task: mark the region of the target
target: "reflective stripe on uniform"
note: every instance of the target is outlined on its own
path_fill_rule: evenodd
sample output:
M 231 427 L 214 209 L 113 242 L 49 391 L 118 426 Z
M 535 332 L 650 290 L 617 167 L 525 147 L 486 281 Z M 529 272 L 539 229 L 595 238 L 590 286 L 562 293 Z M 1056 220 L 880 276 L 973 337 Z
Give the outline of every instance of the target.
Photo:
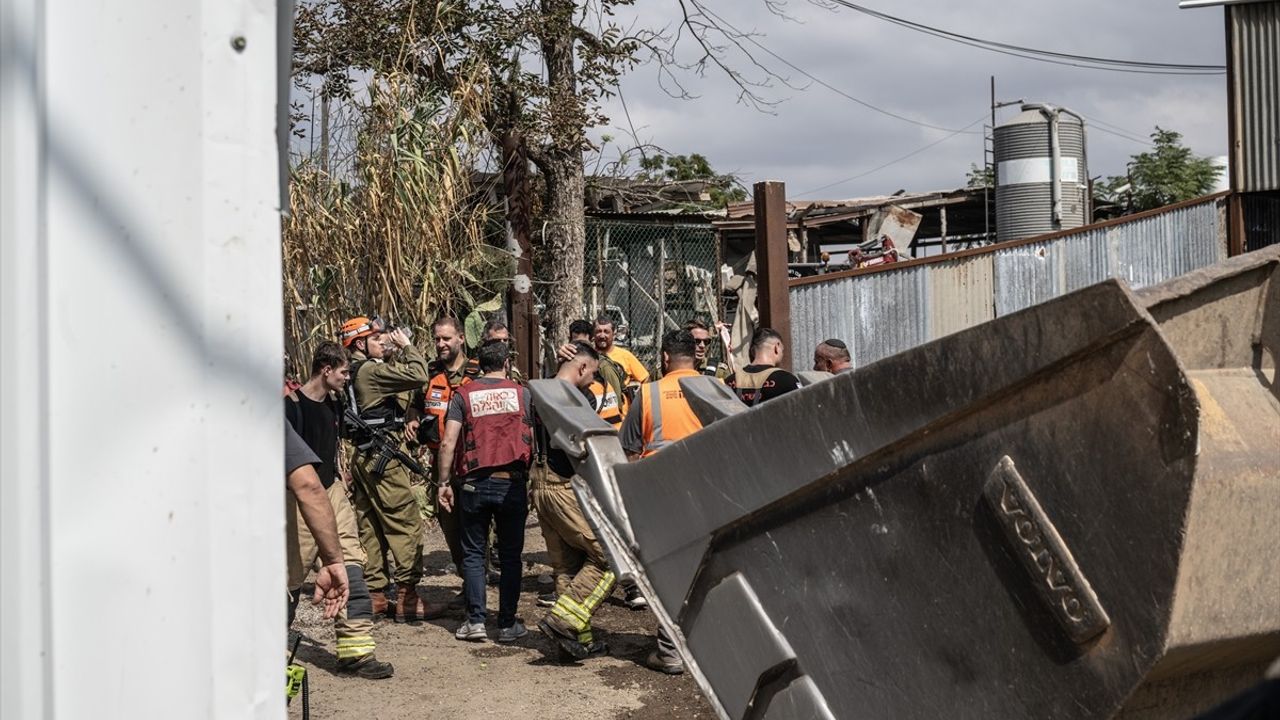
M 345 659 L 365 656 L 374 653 L 376 646 L 372 636 L 359 636 L 341 637 L 337 639 L 336 655 L 340 659 Z
M 662 425 L 662 408 L 660 386 L 659 382 L 649 383 L 649 391 L 647 399 L 649 407 L 651 422 L 651 436 L 644 447 L 644 454 L 655 452 L 667 444 L 663 438 Z
M 612 571 L 605 571 L 591 593 L 582 604 L 589 613 L 593 613 L 613 589 L 616 577 Z
M 590 627 L 590 612 L 566 595 L 561 595 L 551 609 L 551 613 L 567 623 L 576 631 L 581 632 Z

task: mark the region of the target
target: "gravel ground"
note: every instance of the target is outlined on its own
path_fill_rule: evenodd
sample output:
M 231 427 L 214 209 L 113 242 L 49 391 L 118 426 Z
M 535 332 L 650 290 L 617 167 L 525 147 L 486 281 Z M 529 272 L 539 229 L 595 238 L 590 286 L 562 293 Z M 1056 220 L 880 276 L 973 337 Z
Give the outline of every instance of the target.
M 394 678 L 372 681 L 336 675 L 332 628 L 307 601 L 301 604 L 294 627 L 305 634 L 296 660 L 308 667 L 312 718 L 401 719 L 416 711 L 451 717 L 626 718 L 636 720 L 666 720 L 674 718 L 715 718 L 712 711 L 688 675 L 671 677 L 644 668 L 643 660 L 654 647 L 655 618 L 648 611 L 632 611 L 622 603 L 620 590 L 602 606 L 594 621 L 597 634 L 609 644 L 609 655 L 570 665 L 558 664 L 553 646 L 535 628 L 543 610 L 535 605 L 539 576 L 549 572 L 545 547 L 533 514 L 526 530 L 523 584 L 519 615 L 530 630 L 529 635 L 513 644 L 459 642 L 452 636 L 462 617 L 448 617 L 414 626 L 383 621 L 375 626 L 378 658 L 395 664 Z M 442 537 L 433 520 L 426 529 L 424 595 L 430 601 L 445 601 L 460 589 L 460 579 L 445 572 L 451 563 Z M 497 606 L 497 588 L 489 587 L 490 621 Z M 301 718 L 300 700 L 295 700 L 288 716 Z

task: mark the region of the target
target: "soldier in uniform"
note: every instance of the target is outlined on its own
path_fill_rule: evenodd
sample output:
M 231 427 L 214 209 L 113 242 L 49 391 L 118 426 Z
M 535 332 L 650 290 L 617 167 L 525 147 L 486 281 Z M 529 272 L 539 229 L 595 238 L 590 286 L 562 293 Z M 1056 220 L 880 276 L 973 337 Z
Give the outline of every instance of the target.
M 714 341 L 711 329 L 702 321 L 695 318 L 685 324 L 684 329 L 692 335 L 695 345 L 695 352 L 696 368 L 701 374 L 715 377 L 723 381 L 731 375 L 733 371 L 727 362 L 710 362 L 709 350 Z
M 549 448 L 548 464 L 552 472 L 533 479 L 531 495 L 555 574 L 557 596 L 546 614 L 538 623 L 539 630 L 555 644 L 564 660 L 581 660 L 590 655 L 608 652 L 606 645 L 594 637 L 590 620 L 600 605 L 612 592 L 616 579 L 602 547 L 584 516 L 569 482 L 574 473 L 572 465 L 561 449 Z M 575 355 L 560 365 L 556 378 L 569 383 L 584 393 L 600 413 L 590 389 L 595 379 L 601 356 L 585 342 L 574 342 Z
M 446 608 L 425 603 L 416 590 L 422 574 L 422 520 L 411 490 L 411 472 L 400 460 L 382 458 L 370 433 L 360 429 L 349 430 L 348 436 L 355 448 L 350 462 L 360 539 L 367 555 L 366 580 L 372 593 L 374 614 L 387 611 L 385 592 L 393 581 L 397 589 L 394 616 L 397 622 L 414 622 L 439 616 Z M 412 392 L 427 382 L 427 363 L 401 328 L 386 333 L 379 324 L 365 317 L 356 317 L 344 323 L 339 336 L 352 355 L 348 399 L 362 420 L 377 432 L 386 433 L 396 445 L 400 443 Z M 394 364 L 383 362 L 387 343 L 398 348 L 399 361 Z

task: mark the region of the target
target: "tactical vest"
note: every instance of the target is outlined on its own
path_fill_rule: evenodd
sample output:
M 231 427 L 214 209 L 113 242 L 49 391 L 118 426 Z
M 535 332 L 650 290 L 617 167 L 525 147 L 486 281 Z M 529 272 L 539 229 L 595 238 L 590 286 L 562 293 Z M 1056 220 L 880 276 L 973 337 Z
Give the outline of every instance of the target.
M 616 427 L 620 426 L 624 416 L 623 406 L 625 402 L 625 395 L 610 385 L 600 380 L 598 376 L 587 389 L 594 396 L 596 412 L 600 417 Z
M 532 423 L 524 411 L 524 388 L 509 380 L 502 379 L 496 382 L 475 382 L 461 385 L 453 391 L 460 396 L 464 414 L 459 445 L 455 454 L 454 473 L 459 479 L 487 469 L 502 469 L 517 464 L 527 469 L 532 460 L 533 438 Z
M 597 381 L 603 391 L 599 397 L 606 398 L 610 391 L 616 396 L 619 416 L 621 418 L 625 417 L 629 409 L 630 400 L 627 394 L 625 385 L 626 371 L 615 361 L 602 353 L 599 356 L 599 364 L 597 372 Z
M 747 406 L 754 406 L 760 402 L 763 394 L 762 390 L 771 375 L 781 369 L 774 366 L 759 371 L 749 372 L 738 370 L 735 374 L 735 393 Z
M 702 424 L 685 399 L 679 384 L 681 378 L 699 376 L 697 370 L 676 370 L 657 381 L 643 384 L 638 395 L 638 401 L 642 403 L 642 434 L 643 444 L 642 457 L 652 455 L 667 445 L 682 439 L 701 429 Z
M 463 376 L 457 387 L 450 385 L 448 369 L 433 364 L 432 369 L 437 371 L 432 373 L 424 392 L 424 408 L 426 413 L 435 419 L 438 433 L 434 441 L 429 441 L 425 443 L 431 450 L 439 450 L 440 441 L 444 436 L 447 411 L 449 403 L 457 388 L 470 382 L 474 377 L 478 376 L 478 365 L 473 372 L 472 364 L 464 365 Z
M 360 370 L 367 364 L 369 360 L 355 360 L 350 367 L 350 379 L 347 385 L 347 400 L 358 416 L 374 431 L 386 428 L 394 429 L 404 424 L 405 419 L 404 410 L 394 395 L 385 395 L 372 405 L 364 408 L 360 406 L 354 390 Z M 365 444 L 372 439 L 365 430 L 354 425 L 344 423 L 343 433 L 357 446 Z

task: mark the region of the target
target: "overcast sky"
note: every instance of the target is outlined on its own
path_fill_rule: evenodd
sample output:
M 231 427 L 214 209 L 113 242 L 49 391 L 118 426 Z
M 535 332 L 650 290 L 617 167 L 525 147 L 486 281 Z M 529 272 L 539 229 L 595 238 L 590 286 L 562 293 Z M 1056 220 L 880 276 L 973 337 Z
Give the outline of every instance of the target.
M 830 10 L 798 0 L 788 2 L 789 22 L 769 12 L 763 0 L 707 0 L 709 8 L 740 29 L 761 32 L 758 42 L 796 66 L 851 95 L 895 113 L 947 128 L 960 128 L 989 115 L 989 77 L 995 74 L 998 99 L 1037 101 L 1061 105 L 1145 138 L 1156 125 L 1183 133 L 1185 143 L 1202 156 L 1226 154 L 1225 75 L 1190 77 L 1107 72 L 1051 65 L 988 52 L 917 33 L 846 9 Z M 795 90 L 778 83 L 760 93 L 778 103 L 770 115 L 737 103 L 738 90 L 723 74 L 708 68 L 705 77 L 682 75 L 696 99 L 678 100 L 662 92 L 654 66 L 640 66 L 623 79 L 621 90 L 638 137 L 675 153 L 702 152 L 719 172 L 736 172 L 746 183 L 767 179 L 785 180 L 790 198 L 831 199 L 962 186 L 970 163 L 983 163 L 982 134 L 961 134 L 883 170 L 808 194 L 803 193 L 865 172 L 947 136 L 949 132 L 924 128 L 873 112 L 813 83 L 761 52 L 759 58 L 807 89 Z M 914 21 L 981 38 L 1067 53 L 1158 62 L 1224 64 L 1222 9 L 1178 10 L 1177 0 L 1075 0 L 1071 2 L 992 0 L 864 0 L 861 4 Z M 1145 147 L 1094 128 L 1088 133 L 1089 175 L 1121 174 L 1129 157 Z M 638 0 L 636 21 L 652 27 L 675 25 L 679 12 L 676 0 Z M 596 129 L 629 145 L 630 128 L 617 98 L 606 103 L 611 127 Z M 1012 107 L 997 114 L 998 123 L 1018 112 Z

